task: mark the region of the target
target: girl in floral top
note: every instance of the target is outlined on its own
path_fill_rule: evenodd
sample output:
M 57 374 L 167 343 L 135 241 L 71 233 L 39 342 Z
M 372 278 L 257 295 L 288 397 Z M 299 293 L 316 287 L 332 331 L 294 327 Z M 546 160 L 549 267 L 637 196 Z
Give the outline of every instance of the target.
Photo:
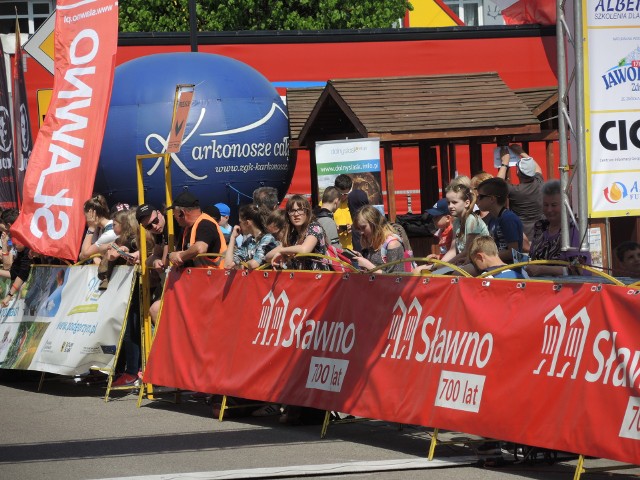
M 308 200 L 303 195 L 294 195 L 289 200 L 286 206 L 287 220 L 283 237 L 283 245 L 274 249 L 269 256 L 273 265 L 282 266 L 298 270 L 329 270 L 329 266 L 324 259 L 312 257 L 294 258 L 295 254 L 306 253 L 314 253 L 326 255 L 327 250 L 324 231 L 320 224 L 315 220 L 311 212 L 311 206 Z
M 229 245 L 225 253 L 225 269 L 235 269 L 245 267 L 251 270 L 257 268 L 264 262 L 266 254 L 275 248 L 278 244 L 272 234 L 265 232 L 262 215 L 259 209 L 256 205 L 251 204 L 242 206 L 239 211 L 239 225 L 234 226 L 231 235 Z M 243 234 L 243 240 L 241 246 L 235 248 L 237 236 Z

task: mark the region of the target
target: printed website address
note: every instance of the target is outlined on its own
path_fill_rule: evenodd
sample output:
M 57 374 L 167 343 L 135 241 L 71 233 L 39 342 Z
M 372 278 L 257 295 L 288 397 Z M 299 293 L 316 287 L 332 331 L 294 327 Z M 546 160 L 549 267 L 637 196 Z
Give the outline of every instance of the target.
M 265 163 L 250 163 L 239 165 L 231 165 L 215 166 L 215 173 L 229 173 L 236 172 L 247 173 L 255 171 L 286 171 L 289 167 L 288 163 L 273 163 L 269 162 Z
M 380 165 L 379 161 L 359 161 L 355 162 L 334 163 L 318 165 L 318 175 L 327 175 L 339 173 L 356 173 L 376 171 L 380 169 Z
M 96 9 L 91 9 L 81 13 L 71 16 L 63 16 L 64 23 L 71 24 L 83 19 L 99 15 L 103 13 L 111 11 L 113 9 L 113 5 L 109 5 Z

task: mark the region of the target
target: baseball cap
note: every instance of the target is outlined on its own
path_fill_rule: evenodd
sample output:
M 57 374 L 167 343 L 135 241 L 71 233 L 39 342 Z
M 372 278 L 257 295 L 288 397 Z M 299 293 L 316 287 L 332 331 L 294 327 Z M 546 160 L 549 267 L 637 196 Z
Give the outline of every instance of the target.
M 157 210 L 156 209 L 153 205 L 146 203 L 137 207 L 136 212 L 136 218 L 138 222 L 140 222 L 145 218 L 151 215 L 153 211 Z
M 176 207 L 187 208 L 199 207 L 199 200 L 192 194 L 188 191 L 184 191 L 175 198 L 172 206 L 167 207 L 167 211 Z
M 428 214 L 435 217 L 436 216 L 449 215 L 448 202 L 446 198 L 442 198 L 436 202 L 433 208 L 426 210 Z
M 214 206 L 217 207 L 219 211 L 221 216 L 230 216 L 230 207 L 227 205 L 223 203 L 218 203 Z
M 519 172 L 523 175 L 529 177 L 534 177 L 536 172 L 534 158 L 530 157 L 520 159 L 517 165 Z

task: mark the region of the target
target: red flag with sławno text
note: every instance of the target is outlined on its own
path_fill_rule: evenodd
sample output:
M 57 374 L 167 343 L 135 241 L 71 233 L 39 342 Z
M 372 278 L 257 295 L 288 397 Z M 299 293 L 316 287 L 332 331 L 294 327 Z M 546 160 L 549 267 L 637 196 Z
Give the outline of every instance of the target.
M 18 240 L 39 253 L 60 258 L 75 260 L 80 249 L 82 232 L 84 228 L 83 202 L 91 196 L 105 128 L 112 87 L 117 46 L 118 4 L 116 0 L 99 0 L 79 2 L 72 0 L 58 0 L 55 29 L 55 70 L 52 100 L 44 124 L 40 130 L 31 157 L 29 168 L 25 175 L 23 191 L 24 199 L 20 215 L 10 231 Z

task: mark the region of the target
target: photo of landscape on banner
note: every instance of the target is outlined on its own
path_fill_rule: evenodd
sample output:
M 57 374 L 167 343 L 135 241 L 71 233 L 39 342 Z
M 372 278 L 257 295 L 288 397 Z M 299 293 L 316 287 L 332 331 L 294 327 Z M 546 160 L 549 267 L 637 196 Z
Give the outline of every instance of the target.
M 318 194 L 321 199 L 325 188 L 333 185 L 337 176 L 341 174 L 348 174 L 353 179 L 353 189 L 360 189 L 367 193 L 371 205 L 382 207 L 383 203 L 380 167 L 380 145 L 379 138 L 331 141 L 316 143 L 316 159 L 318 183 Z
M 41 371 L 64 375 L 76 375 L 84 373 L 93 367 L 106 371 L 112 368 L 136 277 L 132 266 L 116 266 L 111 275 L 108 290 L 99 290 L 100 280 L 97 275 L 97 264 L 81 266 L 32 266 L 29 278 L 7 307 L 0 309 L 0 368 Z M 9 279 L 0 281 L 0 291 L 7 291 L 10 284 Z

